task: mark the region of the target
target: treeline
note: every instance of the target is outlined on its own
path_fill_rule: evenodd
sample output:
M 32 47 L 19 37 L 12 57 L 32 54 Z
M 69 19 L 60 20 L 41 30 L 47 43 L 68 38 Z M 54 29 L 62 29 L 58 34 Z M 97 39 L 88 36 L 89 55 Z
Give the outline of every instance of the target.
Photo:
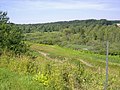
M 98 20 L 92 19 L 88 19 L 90 20 L 81 20 L 67 21 L 58 22 L 50 23 L 36 24 L 17 24 L 17 26 L 18 26 L 26 33 L 37 32 L 35 31 L 42 32 L 49 32 L 56 31 L 60 31 L 66 28 L 70 28 L 74 30 L 73 31 L 77 33 L 82 28 L 89 27 L 89 26 L 93 27 L 97 25 L 101 25 L 99 26 L 103 25 L 107 26 L 105 25 L 115 25 L 116 23 L 120 23 L 120 21 L 115 20 L 117 21 L 108 21 L 105 19 Z
M 120 23 L 120 21 L 108 21 L 104 19 L 98 20 L 90 19 L 92 20 L 79 20 L 64 22 L 47 23 L 45 24 L 32 24 L 16 25 L 23 30 L 26 36 L 26 40 L 27 40 L 43 44 L 56 45 L 54 44 L 71 48 L 78 50 L 89 50 L 96 53 L 105 54 L 106 48 L 106 40 L 108 39 L 110 45 L 109 50 L 109 54 L 114 55 L 120 55 L 120 46 L 119 48 L 120 42 L 120 27 L 117 26 L 117 23 Z
M 20 55 L 21 53 L 25 53 L 27 49 L 27 47 L 25 43 L 24 42 L 24 36 L 21 29 L 14 24 L 9 23 L 9 18 L 7 17 L 7 13 L 5 12 L 0 11 L 0 55 L 3 54 L 8 54 L 8 53 L 12 55 Z

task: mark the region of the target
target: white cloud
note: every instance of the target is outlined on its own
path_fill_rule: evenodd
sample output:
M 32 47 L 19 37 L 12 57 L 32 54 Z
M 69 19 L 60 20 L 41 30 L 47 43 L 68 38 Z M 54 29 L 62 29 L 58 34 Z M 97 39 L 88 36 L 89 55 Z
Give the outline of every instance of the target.
M 80 9 L 78 10 L 82 9 L 86 9 L 97 10 L 113 10 L 111 11 L 115 10 L 119 10 L 118 6 L 117 8 L 116 8 L 112 6 L 111 7 L 111 3 L 99 0 L 93 1 L 95 0 L 88 0 L 84 1 L 76 0 L 12 0 L 14 1 L 10 0 L 12 1 L 6 0 L 1 1 L 4 3 L 5 3 L 7 2 L 11 9 L 20 10 L 43 10 L 47 9 L 45 10 L 54 9 Z
M 26 9 L 35 9 L 39 10 L 44 9 L 42 10 L 47 9 L 91 9 L 98 10 L 102 10 L 106 8 L 107 4 L 100 3 L 96 2 L 85 2 L 81 1 L 83 2 L 79 1 L 72 1 L 74 0 L 66 1 L 56 1 L 52 0 L 54 1 L 50 0 L 44 0 L 46 1 L 41 0 L 24 0 L 26 1 L 20 0 L 22 1 L 18 0 L 20 1 L 16 0 L 13 0 L 15 1 L 12 1 L 12 6 L 10 7 L 13 7 L 17 9 L 17 8 Z

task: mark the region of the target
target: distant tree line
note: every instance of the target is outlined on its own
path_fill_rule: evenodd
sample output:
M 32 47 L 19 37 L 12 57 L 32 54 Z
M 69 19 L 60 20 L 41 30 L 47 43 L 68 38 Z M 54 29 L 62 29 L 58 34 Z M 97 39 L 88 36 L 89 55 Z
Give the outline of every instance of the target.
M 92 19 L 88 19 L 90 20 L 80 20 L 68 21 L 58 22 L 50 23 L 36 24 L 17 24 L 17 26 L 18 26 L 26 33 L 30 33 L 38 31 L 39 32 L 49 32 L 56 31 L 60 31 L 66 28 L 68 28 L 73 29 L 71 30 L 75 33 L 78 33 L 80 29 L 84 28 L 85 29 L 90 27 L 91 28 L 97 26 L 95 25 L 104 26 L 102 25 L 106 26 L 111 25 L 116 25 L 116 23 L 120 23 L 120 21 L 115 20 L 117 21 L 109 21 L 105 19 L 98 20 Z

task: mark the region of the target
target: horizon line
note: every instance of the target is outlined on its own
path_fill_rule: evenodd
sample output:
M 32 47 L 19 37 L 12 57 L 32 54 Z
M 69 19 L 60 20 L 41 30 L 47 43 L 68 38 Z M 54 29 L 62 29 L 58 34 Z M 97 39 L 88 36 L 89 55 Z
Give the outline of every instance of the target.
M 101 20 L 114 21 L 120 21 L 120 19 L 103 19 L 105 18 L 101 19 L 95 19 L 89 18 L 91 19 L 79 19 L 67 20 L 62 20 L 54 21 L 42 22 L 28 23 L 30 22 L 26 23 L 17 23 L 9 21 L 11 22 L 9 23 L 18 24 L 47 24 L 54 23 L 65 22 L 78 21 L 91 20 Z

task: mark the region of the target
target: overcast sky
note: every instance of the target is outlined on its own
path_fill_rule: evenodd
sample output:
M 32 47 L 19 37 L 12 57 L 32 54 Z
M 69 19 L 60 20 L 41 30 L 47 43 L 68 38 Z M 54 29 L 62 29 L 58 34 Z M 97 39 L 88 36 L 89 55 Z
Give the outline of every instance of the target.
M 9 12 L 8 13 L 9 18 L 10 16 L 10 21 L 14 23 L 42 23 L 49 22 L 62 21 L 75 20 L 92 19 L 101 19 L 116 20 L 120 20 L 120 0 L 0 0 L 0 10 Z

